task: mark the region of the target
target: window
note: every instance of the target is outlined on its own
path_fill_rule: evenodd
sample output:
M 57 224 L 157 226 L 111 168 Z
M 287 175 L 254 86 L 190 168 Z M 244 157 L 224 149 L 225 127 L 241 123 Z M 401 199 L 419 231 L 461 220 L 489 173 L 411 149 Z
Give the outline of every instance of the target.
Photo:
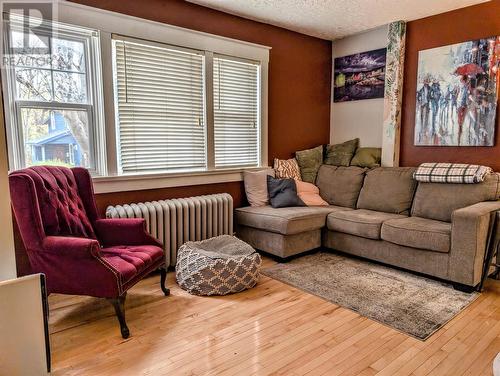
M 45 34 L 38 31 L 36 35 L 23 29 L 22 24 L 11 17 L 8 23 L 8 52 L 11 52 L 7 71 L 11 111 L 9 112 L 11 144 L 11 169 L 43 164 L 49 164 L 71 166 L 82 166 L 95 171 L 99 169 L 100 165 L 97 160 L 96 146 L 104 147 L 102 142 L 96 139 L 96 122 L 99 117 L 95 103 L 98 88 L 96 82 L 97 75 L 95 71 L 96 63 L 95 58 L 98 47 L 97 32 L 53 23 L 52 29 Z
M 119 146 L 120 172 L 128 173 L 194 171 L 241 167 L 254 167 L 259 165 L 259 65 L 255 63 L 194 50 L 114 36 L 115 77 L 117 112 L 117 129 Z
M 117 113 L 121 172 L 126 173 L 133 173 L 163 171 L 201 170 L 206 168 L 205 146 L 204 89 L 203 73 L 204 67 L 204 57 L 201 53 L 150 44 L 138 43 L 120 39 L 114 39 L 115 56 Z
M 215 167 L 252 167 L 259 165 L 259 111 L 258 72 L 259 68 L 257 64 L 221 57 L 214 57 L 213 63 L 214 87 L 214 113 Z

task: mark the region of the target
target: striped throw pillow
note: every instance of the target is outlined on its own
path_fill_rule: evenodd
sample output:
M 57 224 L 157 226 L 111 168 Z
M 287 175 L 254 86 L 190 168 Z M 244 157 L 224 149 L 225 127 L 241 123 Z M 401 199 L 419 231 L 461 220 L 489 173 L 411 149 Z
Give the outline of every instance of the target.
M 275 158 L 274 161 L 274 166 L 275 174 L 276 178 L 288 178 L 295 179 L 301 181 L 301 175 L 300 171 L 299 166 L 295 158 L 293 158 L 286 160 L 282 160 Z

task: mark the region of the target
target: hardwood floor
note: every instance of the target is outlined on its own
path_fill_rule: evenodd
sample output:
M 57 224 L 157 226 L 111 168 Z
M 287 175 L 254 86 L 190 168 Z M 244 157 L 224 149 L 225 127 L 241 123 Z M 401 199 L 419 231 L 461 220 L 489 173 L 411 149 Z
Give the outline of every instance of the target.
M 169 273 L 170 297 L 164 297 L 159 287 L 159 274 L 149 277 L 133 288 L 127 297 L 126 314 L 131 336 L 128 340 L 121 340 L 118 323 L 108 302 L 94 298 L 57 295 L 49 296 L 53 375 L 284 375 L 288 376 L 311 375 L 491 375 L 492 360 L 500 350 L 500 282 L 489 280 L 485 291 L 475 302 L 427 340 L 422 342 L 343 308 L 264 276 L 255 288 L 240 294 L 223 297 L 198 297 L 187 294 L 174 283 L 174 273 Z M 265 264 L 270 266 L 274 262 L 265 258 Z

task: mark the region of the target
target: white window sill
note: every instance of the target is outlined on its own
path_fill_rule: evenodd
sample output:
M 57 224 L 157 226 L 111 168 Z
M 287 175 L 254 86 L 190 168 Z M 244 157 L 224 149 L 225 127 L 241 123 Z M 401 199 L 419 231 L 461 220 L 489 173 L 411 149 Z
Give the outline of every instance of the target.
M 214 171 L 202 171 L 175 173 L 141 174 L 134 174 L 111 176 L 98 176 L 93 178 L 94 188 L 95 193 L 105 193 L 129 191 L 175 187 L 233 182 L 243 180 L 243 171 L 256 171 L 270 167 L 252 167 L 250 168 L 227 169 Z

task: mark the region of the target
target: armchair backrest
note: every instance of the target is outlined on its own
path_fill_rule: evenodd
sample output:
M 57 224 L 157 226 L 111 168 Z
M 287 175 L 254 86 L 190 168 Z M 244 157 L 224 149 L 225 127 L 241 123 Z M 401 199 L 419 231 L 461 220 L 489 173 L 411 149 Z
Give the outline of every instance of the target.
M 92 186 L 92 180 L 87 170 L 82 168 L 70 168 L 51 166 L 36 166 L 12 172 L 9 176 L 9 181 L 12 205 L 23 241 L 28 249 L 38 248 L 45 236 L 66 236 L 92 238 L 96 238 L 92 224 L 98 218 Z

